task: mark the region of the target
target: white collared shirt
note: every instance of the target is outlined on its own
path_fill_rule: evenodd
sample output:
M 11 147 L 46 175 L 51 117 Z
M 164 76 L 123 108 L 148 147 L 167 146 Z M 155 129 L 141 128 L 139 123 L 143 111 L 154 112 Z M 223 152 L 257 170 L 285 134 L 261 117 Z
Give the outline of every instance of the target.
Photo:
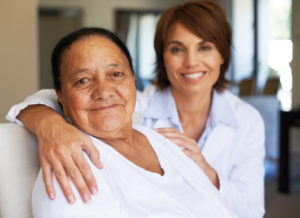
M 46 192 L 41 171 L 34 187 L 32 201 L 34 217 L 39 218 L 51 218 L 55 217 L 66 218 L 97 218 L 103 217 L 122 218 L 144 218 L 202 218 L 236 218 L 235 214 L 228 208 L 214 187 L 201 169 L 190 159 L 174 144 L 151 129 L 141 126 L 135 126 L 135 129 L 145 135 L 153 148 L 158 158 L 160 165 L 164 172 L 163 176 L 146 170 L 136 165 L 128 160 L 110 146 L 93 137 L 91 137 L 94 144 L 101 154 L 101 158 L 104 168 L 99 170 L 89 161 L 87 155 L 85 155 L 99 185 L 99 193 L 95 195 L 90 203 L 86 204 L 81 201 L 79 192 L 75 189 L 75 185 L 71 183 L 73 189 L 78 200 L 74 205 L 67 203 L 55 177 L 54 178 L 54 184 L 57 196 L 55 200 L 50 200 Z
M 177 112 L 175 101 L 173 97 L 171 92 L 170 87 L 158 92 L 154 85 L 149 85 L 146 89 L 144 93 L 139 93 L 137 102 L 140 104 L 145 104 L 144 101 L 148 105 L 137 105 L 136 110 L 137 113 L 141 114 L 142 119 L 141 124 L 148 127 L 153 129 L 157 128 L 166 127 L 174 127 L 183 133 L 183 129 L 179 119 L 178 110 Z M 203 133 L 198 141 L 198 147 L 203 148 L 207 137 L 217 124 L 220 123 L 236 128 L 238 127 L 238 122 L 235 116 L 235 114 L 228 101 L 220 94 L 216 91 L 213 91 L 212 103 L 210 113 Z M 150 97 L 152 100 L 145 101 L 145 99 Z M 151 93 L 150 95 L 147 93 Z

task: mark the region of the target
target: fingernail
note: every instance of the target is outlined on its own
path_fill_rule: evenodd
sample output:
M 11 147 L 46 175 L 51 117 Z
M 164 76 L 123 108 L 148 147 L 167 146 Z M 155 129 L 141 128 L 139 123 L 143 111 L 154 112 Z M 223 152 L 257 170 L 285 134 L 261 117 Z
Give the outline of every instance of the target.
M 93 187 L 91 189 L 93 195 L 96 195 L 98 192 L 97 188 Z
M 91 200 L 90 196 L 88 194 L 84 194 L 83 199 L 85 203 L 89 203 Z
M 75 203 L 75 197 L 72 195 L 68 195 L 68 199 L 71 204 Z
M 55 193 L 50 192 L 52 193 L 49 193 L 49 196 L 52 201 L 55 197 L 54 194 Z

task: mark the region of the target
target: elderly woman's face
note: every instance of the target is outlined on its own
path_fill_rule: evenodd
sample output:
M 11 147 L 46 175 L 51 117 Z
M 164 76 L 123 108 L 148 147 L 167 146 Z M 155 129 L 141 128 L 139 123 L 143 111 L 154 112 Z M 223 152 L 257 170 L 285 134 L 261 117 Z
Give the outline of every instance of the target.
M 63 107 L 65 115 L 71 118 L 72 122 L 77 126 L 86 132 L 97 137 L 97 134 L 105 132 L 114 132 L 132 125 L 131 124 L 131 118 L 134 110 L 136 99 L 136 91 L 134 83 L 134 77 L 131 71 L 126 57 L 119 48 L 109 39 L 98 36 L 91 36 L 72 43 L 70 48 L 64 51 L 62 58 L 60 81 L 61 81 L 61 91 L 58 92 L 59 99 Z

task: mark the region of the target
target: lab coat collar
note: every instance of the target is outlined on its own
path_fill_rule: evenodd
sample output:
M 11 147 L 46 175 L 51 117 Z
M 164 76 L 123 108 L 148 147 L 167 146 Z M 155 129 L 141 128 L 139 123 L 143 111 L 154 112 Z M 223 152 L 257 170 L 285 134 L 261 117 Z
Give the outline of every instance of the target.
M 154 94 L 153 99 L 144 114 L 144 117 L 154 119 L 161 120 L 159 119 L 169 120 L 177 126 L 181 126 L 177 110 L 176 109 L 176 104 L 171 91 L 170 86 L 162 91 L 158 91 Z M 220 93 L 214 90 L 213 92 L 212 105 L 210 115 L 208 121 L 213 128 L 219 123 L 236 128 L 238 127 L 238 120 L 234 111 L 227 97 L 228 93 L 224 92 Z
M 175 101 L 172 94 L 170 87 L 168 87 L 161 91 L 157 91 L 154 95 L 152 100 L 149 106 L 146 110 L 144 114 L 144 117 L 153 119 L 162 120 L 170 120 L 176 126 L 181 127 L 180 122 Z
M 222 93 L 220 93 L 215 90 L 213 91 L 212 106 L 211 104 L 210 118 L 211 126 L 214 127 L 218 124 L 220 123 L 231 127 L 236 128 L 239 126 L 235 111 L 234 112 L 233 105 L 229 102 L 228 95 L 228 91 L 226 91 Z

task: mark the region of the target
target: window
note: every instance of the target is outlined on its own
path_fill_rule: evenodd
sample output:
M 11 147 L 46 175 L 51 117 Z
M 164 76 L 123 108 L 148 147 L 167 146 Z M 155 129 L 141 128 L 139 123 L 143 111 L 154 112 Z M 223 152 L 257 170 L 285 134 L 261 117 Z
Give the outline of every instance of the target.
M 156 26 L 159 16 L 160 12 L 156 11 L 139 11 L 121 10 L 116 11 L 116 32 L 119 37 L 125 42 L 129 50 L 133 60 L 134 68 L 136 75 L 136 86 L 138 90 L 143 90 L 144 87 L 149 84 L 151 80 L 154 76 L 155 57 L 154 44 L 154 37 Z

